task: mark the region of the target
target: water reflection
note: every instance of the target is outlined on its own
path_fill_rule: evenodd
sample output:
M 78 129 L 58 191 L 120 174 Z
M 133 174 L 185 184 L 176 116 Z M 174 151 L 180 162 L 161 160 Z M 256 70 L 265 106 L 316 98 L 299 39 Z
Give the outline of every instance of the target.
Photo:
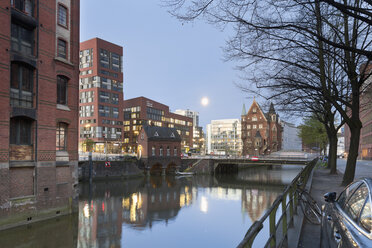
M 238 244 L 251 224 L 263 215 L 283 189 L 288 181 L 296 175 L 300 168 L 283 170 L 274 169 L 268 170 L 263 168 L 243 171 L 234 175 L 213 177 L 209 176 L 179 177 L 150 177 L 133 180 L 119 181 L 106 181 L 93 183 L 91 188 L 88 184 L 80 184 L 79 214 L 77 218 L 61 222 L 55 228 L 52 221 L 46 225 L 38 224 L 22 231 L 9 230 L 6 235 L 0 231 L 0 247 L 16 247 L 21 244 L 25 247 L 146 247 L 206 247 L 230 247 Z M 59 233 L 54 241 L 53 236 L 44 237 L 44 231 Z M 19 238 L 20 233 L 25 233 L 26 239 Z M 27 240 L 23 244 L 21 240 Z

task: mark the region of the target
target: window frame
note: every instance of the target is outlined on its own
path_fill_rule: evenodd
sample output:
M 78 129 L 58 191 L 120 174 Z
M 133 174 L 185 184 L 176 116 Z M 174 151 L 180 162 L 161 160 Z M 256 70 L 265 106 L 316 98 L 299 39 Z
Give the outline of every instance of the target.
M 68 124 L 64 122 L 59 122 L 57 123 L 56 132 L 56 151 L 66 151 L 67 149 L 67 140 L 68 128 Z M 61 138 L 63 135 L 63 143 L 61 146 Z M 64 129 L 64 130 L 61 129 L 65 128 Z M 63 130 L 63 134 L 62 132 Z
M 11 62 L 10 91 L 10 106 L 25 107 L 32 108 L 34 104 L 33 105 L 34 85 L 34 73 L 35 69 L 31 66 L 27 64 L 18 62 Z M 15 100 L 18 104 L 12 104 Z M 13 97 L 13 95 L 18 95 L 17 97 Z M 24 75 L 26 75 L 26 79 L 24 79 Z M 27 83 L 27 88 L 24 87 Z M 28 75 L 25 74 L 26 70 Z M 25 84 L 26 80 L 28 82 Z
M 63 75 L 57 75 L 57 104 L 66 105 L 68 104 L 68 84 L 69 78 Z M 64 96 L 64 102 L 60 102 L 62 101 L 61 99 L 62 93 Z M 61 85 L 61 83 L 64 79 L 64 85 Z M 63 88 L 62 86 L 64 86 L 64 90 Z
M 19 11 L 25 14 L 33 17 L 34 15 L 34 0 L 11 0 L 11 6 L 18 11 Z M 26 9 L 26 2 L 29 2 L 31 5 L 31 13 L 27 12 Z M 17 7 L 17 3 L 19 4 L 21 1 L 22 7 L 23 8 L 19 8 Z
M 11 50 L 19 53 L 31 56 L 34 56 L 34 51 L 35 29 L 31 28 L 20 23 L 16 21 L 12 21 L 11 24 Z M 30 39 L 28 40 L 23 37 L 25 33 L 23 30 L 30 33 L 27 34 L 30 35 Z M 31 52 L 25 52 L 22 50 L 29 48 Z M 25 44 L 29 44 L 29 46 L 23 45 Z M 16 49 L 12 48 L 16 47 Z
M 69 10 L 67 6 L 61 3 L 58 3 L 57 12 L 57 21 L 58 25 L 67 29 L 70 27 L 68 27 L 69 23 Z M 65 15 L 66 21 L 65 19 L 66 24 L 61 23 L 60 20 L 60 9 L 64 9 L 66 12 L 65 11 L 66 17 Z
M 28 118 L 22 117 L 15 117 L 10 119 L 10 126 L 9 133 L 10 135 L 9 140 L 9 144 L 12 145 L 33 145 L 33 120 Z M 28 134 L 27 136 L 24 134 Z M 23 127 L 21 126 L 24 125 Z
M 62 38 L 58 38 L 57 41 L 57 57 L 67 60 L 68 60 L 68 44 L 66 40 Z M 60 53 L 60 42 L 64 43 L 65 47 L 64 51 L 65 55 L 65 57 L 61 56 L 64 54 L 62 53 Z

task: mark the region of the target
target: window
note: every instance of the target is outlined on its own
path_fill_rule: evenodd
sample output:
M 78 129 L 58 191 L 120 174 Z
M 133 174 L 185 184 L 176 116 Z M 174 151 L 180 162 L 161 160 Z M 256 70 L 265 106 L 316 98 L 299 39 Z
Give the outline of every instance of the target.
M 67 59 L 67 46 L 66 41 L 62 40 L 63 39 L 58 39 L 58 54 L 57 56 L 62 58 Z
M 261 124 L 259 124 L 259 129 L 262 129 L 263 127 L 263 125 Z
M 255 108 L 253 108 L 253 113 L 256 113 L 257 111 L 257 109 Z
M 67 129 L 67 124 L 61 122 L 57 124 L 56 137 L 56 150 L 62 151 L 66 150 L 67 146 L 66 147 Z
M 13 23 L 11 25 L 11 47 L 13 51 L 15 51 L 29 55 L 33 55 L 33 30 L 17 24 Z
M 257 117 L 255 116 L 253 116 L 252 119 L 252 121 L 257 121 Z
M 57 104 L 67 105 L 67 84 L 68 80 L 66 77 L 62 76 L 57 76 Z
M 152 146 L 152 156 L 155 156 L 155 146 Z
M 170 149 L 168 145 L 167 150 L 167 156 L 170 156 Z
M 58 7 L 58 24 L 59 24 L 67 28 L 67 8 L 59 4 Z
M 175 156 L 179 155 L 177 153 L 177 147 L 174 147 L 174 154 L 173 155 Z
M 159 156 L 163 156 L 163 147 L 162 146 L 160 147 Z
M 33 1 L 31 0 L 11 0 L 11 5 L 15 8 L 31 16 L 33 16 Z
M 10 121 L 10 144 L 21 145 L 31 145 L 32 143 L 31 135 L 32 131 L 32 120 L 30 119 L 16 117 L 18 118 L 12 118 Z
M 25 107 L 31 108 L 33 105 L 33 69 L 23 64 L 15 63 L 11 63 L 11 96 L 10 100 L 12 106 Z
M 255 125 L 253 125 L 253 129 L 256 129 L 258 127 Z
M 372 229 L 372 222 L 371 209 L 371 205 L 369 199 L 368 200 L 367 198 L 366 203 L 361 213 L 360 217 L 360 221 L 359 225 L 365 230 L 369 233 L 371 233 Z
M 368 194 L 368 189 L 365 184 L 362 184 L 353 194 L 347 202 L 346 202 L 344 210 L 354 221 L 357 221 L 359 214 L 364 204 Z

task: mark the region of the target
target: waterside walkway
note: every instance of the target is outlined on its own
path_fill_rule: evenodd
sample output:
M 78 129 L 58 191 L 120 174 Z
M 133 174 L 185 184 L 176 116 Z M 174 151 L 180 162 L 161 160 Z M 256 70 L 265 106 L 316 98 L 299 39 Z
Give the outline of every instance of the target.
M 313 198 L 318 202 L 319 206 L 324 205 L 323 195 L 328 192 L 337 192 L 337 196 L 345 188 L 341 185 L 343 177 L 343 173 L 345 169 L 346 160 L 337 160 L 338 172 L 336 175 L 330 175 L 328 169 L 320 168 L 315 169 L 312 180 L 312 184 L 310 193 Z M 320 247 L 320 225 L 314 225 L 305 220 L 303 224 L 299 242 L 298 247 L 307 248 Z M 355 180 L 364 177 L 372 177 L 372 161 L 358 161 L 357 164 L 355 176 Z

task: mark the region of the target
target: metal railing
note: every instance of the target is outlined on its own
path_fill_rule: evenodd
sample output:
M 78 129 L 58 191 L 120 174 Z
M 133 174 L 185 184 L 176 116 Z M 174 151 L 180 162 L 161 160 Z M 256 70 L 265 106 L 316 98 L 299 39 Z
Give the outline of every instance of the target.
M 288 229 L 290 225 L 292 225 L 294 216 L 297 212 L 298 200 L 298 196 L 296 192 L 297 188 L 297 183 L 300 179 L 304 188 L 306 185 L 310 175 L 318 159 L 314 159 L 306 165 L 296 177 L 292 180 L 291 184 L 287 186 L 282 194 L 278 196 L 272 205 L 260 219 L 260 220 L 254 222 L 246 233 L 244 238 L 237 247 L 242 248 L 251 247 L 256 237 L 263 228 L 264 227 L 264 223 L 269 217 L 269 237 L 264 247 L 282 247 L 280 246 L 288 247 L 288 237 Z M 276 220 L 277 212 L 281 208 L 281 214 L 278 220 Z

